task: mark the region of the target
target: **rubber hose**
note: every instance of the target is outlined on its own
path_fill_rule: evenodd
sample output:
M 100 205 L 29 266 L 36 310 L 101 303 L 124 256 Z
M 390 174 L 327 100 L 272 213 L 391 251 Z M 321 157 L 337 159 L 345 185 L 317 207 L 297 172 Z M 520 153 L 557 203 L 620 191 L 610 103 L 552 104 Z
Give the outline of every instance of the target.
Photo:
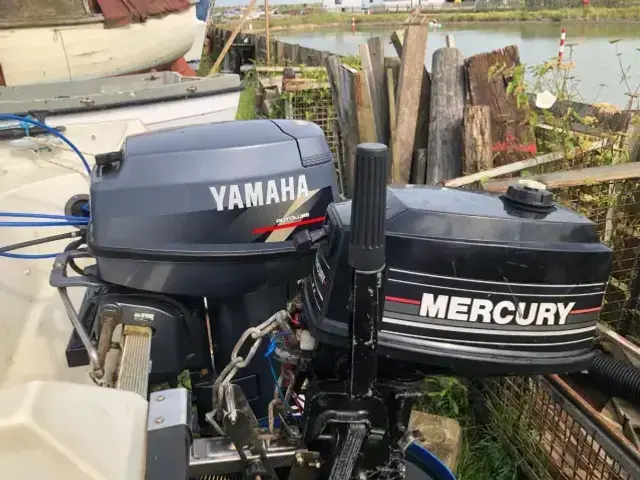
M 611 396 L 620 397 L 632 402 L 637 405 L 640 404 L 640 369 L 636 368 L 631 364 L 617 360 L 602 352 L 597 351 L 592 365 L 588 371 L 595 384 Z

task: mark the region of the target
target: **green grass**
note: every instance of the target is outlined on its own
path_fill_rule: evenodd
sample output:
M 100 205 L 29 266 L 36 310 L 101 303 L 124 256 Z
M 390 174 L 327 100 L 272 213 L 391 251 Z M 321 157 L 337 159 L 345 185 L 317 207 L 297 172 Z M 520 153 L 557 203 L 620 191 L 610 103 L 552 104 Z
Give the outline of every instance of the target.
M 241 92 L 240 99 L 236 116 L 236 120 L 250 120 L 256 118 L 255 106 L 256 84 L 251 78 L 247 77 L 244 90 Z M 213 64 L 213 58 L 208 55 L 203 55 L 198 68 L 197 76 L 206 76 L 209 72 Z
M 547 10 L 516 10 L 481 12 L 456 12 L 430 13 L 429 16 L 436 18 L 440 23 L 453 22 L 509 22 L 532 21 L 600 22 L 613 21 L 640 21 L 640 7 L 635 6 L 624 8 L 596 8 L 592 7 L 582 8 Z M 346 24 L 350 26 L 352 17 L 351 13 L 339 13 L 319 11 L 314 11 L 309 14 L 301 16 L 276 17 L 271 19 L 270 24 L 272 28 L 281 29 L 294 28 L 299 29 Z M 403 23 L 408 18 L 408 13 L 383 12 L 370 15 L 355 14 L 355 23 L 360 25 L 373 24 L 378 25 L 382 24 L 397 25 Z M 252 22 L 254 30 L 264 29 L 264 21 Z
M 255 85 L 251 82 L 245 82 L 245 87 L 241 94 L 237 113 L 236 120 L 249 120 L 256 119 L 255 102 L 256 89 Z
M 517 465 L 517 460 L 510 456 L 501 441 L 485 426 L 477 425 L 473 417 L 466 386 L 457 379 L 450 377 L 432 377 L 428 379 L 429 393 L 426 401 L 417 408 L 438 415 L 456 419 L 461 425 L 463 433 L 462 445 L 456 473 L 458 480 L 518 480 L 522 478 Z

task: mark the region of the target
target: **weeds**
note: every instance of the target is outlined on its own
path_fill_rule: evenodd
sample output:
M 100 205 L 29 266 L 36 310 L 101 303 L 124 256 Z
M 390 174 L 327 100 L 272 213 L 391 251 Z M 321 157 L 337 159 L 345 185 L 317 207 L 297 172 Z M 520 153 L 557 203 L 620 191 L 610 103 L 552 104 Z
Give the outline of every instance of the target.
M 427 398 L 418 408 L 430 413 L 455 419 L 460 423 L 463 431 L 463 436 L 459 461 L 457 468 L 457 479 L 462 480 L 514 480 L 520 478 L 517 465 L 517 461 L 507 454 L 503 445 L 498 438 L 489 428 L 477 424 L 472 414 L 467 385 L 459 379 L 454 377 L 429 377 L 426 381 Z

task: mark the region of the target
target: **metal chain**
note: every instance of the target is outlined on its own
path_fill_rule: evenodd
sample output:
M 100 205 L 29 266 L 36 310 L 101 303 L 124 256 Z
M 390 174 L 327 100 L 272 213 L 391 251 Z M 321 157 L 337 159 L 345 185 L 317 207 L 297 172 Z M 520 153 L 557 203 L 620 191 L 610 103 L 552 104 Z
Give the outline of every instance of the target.
M 268 319 L 257 326 L 247 329 L 239 339 L 232 351 L 230 361 L 227 366 L 223 369 L 214 383 L 213 388 L 213 413 L 215 417 L 224 404 L 224 394 L 225 386 L 231 382 L 239 370 L 246 367 L 252 360 L 261 345 L 263 338 L 268 335 L 279 326 L 285 330 L 289 330 L 288 320 L 290 320 L 290 313 L 286 310 L 281 310 L 273 315 Z M 248 352 L 245 357 L 240 356 L 240 351 L 246 344 L 250 346 Z

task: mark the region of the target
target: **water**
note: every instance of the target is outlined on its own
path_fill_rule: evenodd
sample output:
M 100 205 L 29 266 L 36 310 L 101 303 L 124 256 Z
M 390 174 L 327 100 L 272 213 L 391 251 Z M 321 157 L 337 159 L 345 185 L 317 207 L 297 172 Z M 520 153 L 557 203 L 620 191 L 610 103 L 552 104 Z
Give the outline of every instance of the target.
M 576 65 L 570 73 L 571 89 L 577 100 L 593 103 L 606 102 L 622 107 L 628 106 L 629 98 L 627 91 L 635 92 L 640 86 L 640 24 L 615 23 L 611 24 L 564 24 L 567 32 L 567 45 L 564 56 L 565 60 L 571 59 Z M 458 24 L 444 25 L 439 29 L 430 31 L 427 46 L 426 64 L 430 71 L 432 53 L 445 45 L 445 35 L 452 34 L 458 47 L 466 57 L 514 44 L 519 47 L 522 62 L 528 65 L 537 65 L 557 55 L 562 25 L 551 22 L 545 23 L 511 24 Z M 343 54 L 358 54 L 358 44 L 366 42 L 369 37 L 382 36 L 383 40 L 389 39 L 393 28 L 358 28 L 355 34 L 348 30 L 325 29 L 305 32 L 287 32 L 277 36 L 280 40 L 294 42 L 306 47 Z M 395 56 L 395 50 L 391 44 L 385 42 L 385 56 Z M 623 69 L 628 77 L 627 82 L 622 81 Z M 611 40 L 621 40 L 612 45 Z

